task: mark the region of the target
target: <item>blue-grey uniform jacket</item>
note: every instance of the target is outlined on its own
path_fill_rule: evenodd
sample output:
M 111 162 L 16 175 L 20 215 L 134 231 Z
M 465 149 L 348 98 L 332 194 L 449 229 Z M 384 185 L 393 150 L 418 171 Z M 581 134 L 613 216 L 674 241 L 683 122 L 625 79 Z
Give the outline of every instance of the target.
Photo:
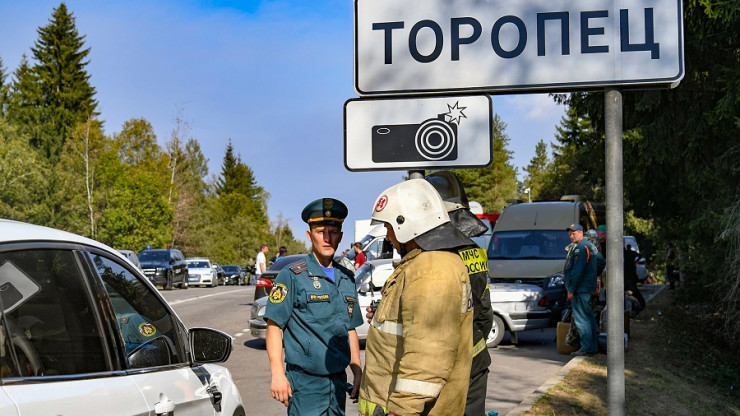
M 597 289 L 597 279 L 596 272 L 597 268 L 596 255 L 596 250 L 594 246 L 584 238 L 569 250 L 565 263 L 564 274 L 566 288 L 568 292 L 575 293 L 580 293 L 584 292 L 591 293 Z
M 286 363 L 300 367 L 307 373 L 317 375 L 327 375 L 344 371 L 350 362 L 349 331 L 363 324 L 363 311 L 359 310 L 358 298 L 352 272 L 334 262 L 335 283 L 331 281 L 325 274 L 314 255 L 310 253 L 301 261 L 290 265 L 281 270 L 276 279 L 269 295 L 264 318 L 272 320 L 282 329 Z

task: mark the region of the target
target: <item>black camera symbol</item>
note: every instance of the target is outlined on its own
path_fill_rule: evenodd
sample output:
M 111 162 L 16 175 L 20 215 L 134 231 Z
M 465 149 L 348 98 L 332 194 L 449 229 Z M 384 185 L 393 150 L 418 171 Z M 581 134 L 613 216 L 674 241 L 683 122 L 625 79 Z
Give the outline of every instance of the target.
M 445 121 L 445 114 L 438 114 L 437 118 L 430 118 L 419 124 L 378 125 L 372 127 L 372 161 L 376 163 L 391 162 L 412 162 L 457 160 L 457 125 Z

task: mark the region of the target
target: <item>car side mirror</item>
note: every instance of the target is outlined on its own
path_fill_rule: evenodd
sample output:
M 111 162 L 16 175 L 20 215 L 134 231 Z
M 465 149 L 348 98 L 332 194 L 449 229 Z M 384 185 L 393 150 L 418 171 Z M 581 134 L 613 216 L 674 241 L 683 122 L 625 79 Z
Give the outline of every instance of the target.
M 189 332 L 190 347 L 194 362 L 199 363 L 208 363 L 225 362 L 231 354 L 233 341 L 231 337 L 225 333 L 220 331 L 208 328 L 191 328 Z
M 359 293 L 367 293 L 371 291 L 371 286 L 369 282 L 366 282 L 361 284 L 358 290 Z

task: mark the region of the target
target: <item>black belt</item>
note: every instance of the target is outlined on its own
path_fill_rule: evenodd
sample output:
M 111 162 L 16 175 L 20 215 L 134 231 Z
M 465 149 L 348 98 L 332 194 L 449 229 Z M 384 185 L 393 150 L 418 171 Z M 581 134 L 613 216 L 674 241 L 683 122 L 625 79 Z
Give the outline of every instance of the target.
M 299 366 L 293 364 L 287 363 L 286 366 L 286 371 L 292 371 L 301 373 L 316 377 L 335 378 L 342 376 L 346 376 L 346 373 L 342 371 L 329 374 L 316 374 L 308 372 Z

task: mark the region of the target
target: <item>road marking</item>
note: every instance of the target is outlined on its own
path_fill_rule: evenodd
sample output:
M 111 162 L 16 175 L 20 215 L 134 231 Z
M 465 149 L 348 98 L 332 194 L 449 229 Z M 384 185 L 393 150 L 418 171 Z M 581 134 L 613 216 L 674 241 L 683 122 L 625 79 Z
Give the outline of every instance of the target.
M 240 337 L 244 334 L 240 332 L 236 334 L 235 333 L 235 337 Z
M 245 291 L 248 289 L 238 289 L 240 290 L 235 290 L 231 291 L 212 294 L 201 296 L 199 296 L 192 298 L 169 302 L 167 302 L 171 305 L 174 305 L 191 301 L 199 299 L 208 298 L 208 297 L 217 296 L 228 294 L 232 294 L 236 292 Z

